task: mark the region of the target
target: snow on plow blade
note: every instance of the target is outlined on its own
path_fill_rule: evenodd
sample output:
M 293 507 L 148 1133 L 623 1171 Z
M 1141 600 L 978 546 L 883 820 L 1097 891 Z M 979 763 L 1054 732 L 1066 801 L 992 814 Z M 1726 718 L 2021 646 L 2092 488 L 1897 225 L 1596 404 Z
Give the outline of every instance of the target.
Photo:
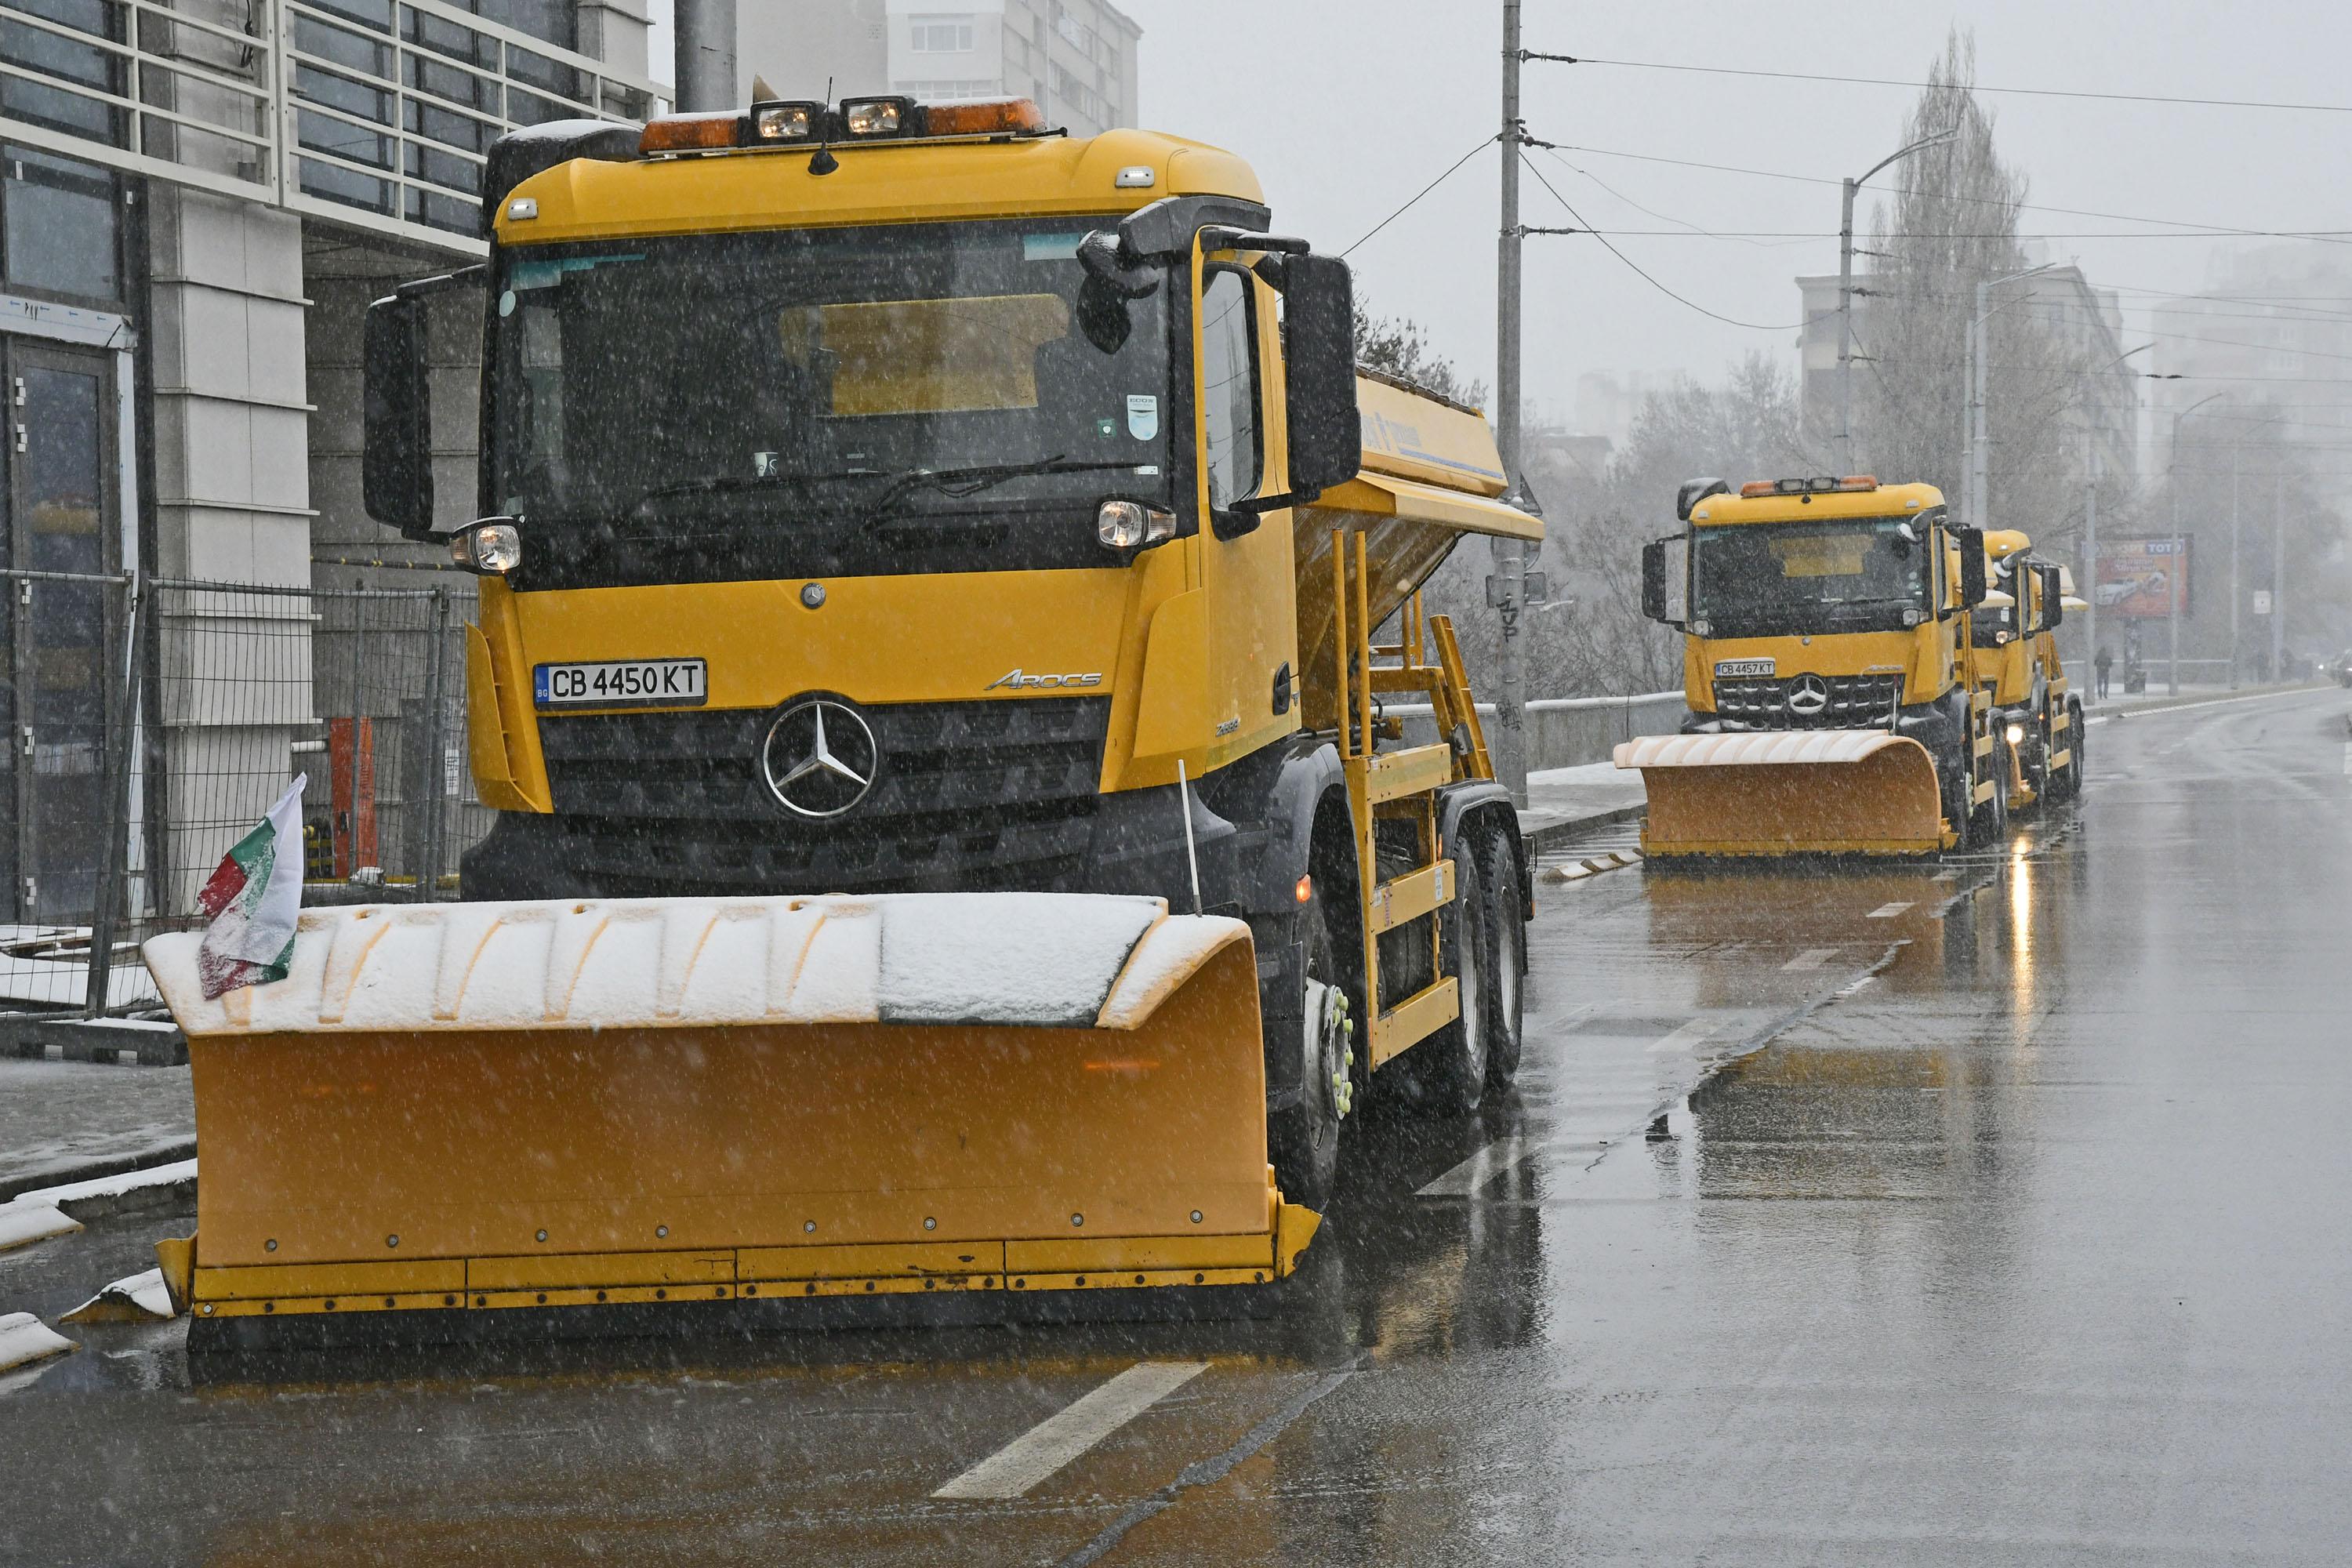
M 415 1310 L 441 1313 L 453 1338 L 497 1309 L 729 1302 L 767 1313 L 778 1299 L 919 1292 L 1068 1292 L 1113 1287 L 1263 1284 L 1290 1271 L 1318 1221 L 1275 1193 L 1265 1149 L 1264 1075 L 1254 948 L 1240 921 L 1169 915 L 1159 899 L 1021 894 L 594 900 L 320 910 L 303 914 L 287 980 L 202 999 L 192 932 L 151 940 L 145 957 L 189 1042 L 203 1173 L 188 1300 L 197 1322 Z
M 1879 731 L 1814 731 L 1643 737 L 1616 746 L 1615 766 L 1642 771 L 1648 801 L 1642 847 L 1648 857 L 1747 857 L 1817 854 L 1891 856 L 1931 854 L 1947 846 L 1936 768 L 1928 752 L 1916 741 Z

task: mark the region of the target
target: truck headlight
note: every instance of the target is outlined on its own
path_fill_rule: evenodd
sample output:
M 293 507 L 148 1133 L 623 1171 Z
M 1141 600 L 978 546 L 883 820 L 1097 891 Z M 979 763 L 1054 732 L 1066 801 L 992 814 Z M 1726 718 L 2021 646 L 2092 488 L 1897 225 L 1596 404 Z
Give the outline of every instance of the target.
M 1925 612 L 1917 607 L 1906 607 L 1902 614 L 1903 625 L 1906 627 L 1915 627 L 1921 624 L 1925 618 Z
M 1700 618 L 1688 621 L 1687 629 L 1691 634 L 1702 638 L 1708 637 L 1711 634 L 1711 623 L 1706 619 Z
M 2025 737 L 2025 728 L 2021 723 L 2011 722 L 2007 725 L 2005 732 L 2007 742 L 2011 747 L 2021 743 Z
M 450 542 L 451 558 L 459 565 L 484 574 L 507 574 L 519 566 L 523 553 L 519 527 L 511 520 L 488 520 L 471 525 L 453 536 Z
M 1175 532 L 1175 514 L 1130 500 L 1106 500 L 1100 504 L 1097 514 L 1097 538 L 1104 546 L 1118 549 L 1130 549 L 1169 539 Z

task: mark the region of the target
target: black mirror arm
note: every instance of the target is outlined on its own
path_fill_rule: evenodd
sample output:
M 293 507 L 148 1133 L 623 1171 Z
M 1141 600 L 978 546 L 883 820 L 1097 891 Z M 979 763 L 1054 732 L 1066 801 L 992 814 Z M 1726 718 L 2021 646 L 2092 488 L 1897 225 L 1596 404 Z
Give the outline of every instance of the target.
M 1312 504 L 1325 492 L 1321 488 L 1304 490 L 1295 489 L 1272 495 L 1254 497 L 1234 502 L 1221 510 L 1253 516 L 1261 516 L 1271 511 Z
M 486 279 L 488 268 L 486 263 L 476 263 L 451 272 L 402 283 L 394 290 L 394 297 L 405 300 L 427 298 L 461 288 L 478 286 Z

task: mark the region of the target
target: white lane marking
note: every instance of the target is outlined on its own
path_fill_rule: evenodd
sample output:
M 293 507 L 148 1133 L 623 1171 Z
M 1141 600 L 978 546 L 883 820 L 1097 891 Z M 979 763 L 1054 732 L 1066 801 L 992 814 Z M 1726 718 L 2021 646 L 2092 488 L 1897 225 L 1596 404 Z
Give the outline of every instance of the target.
M 1913 907 L 1912 901 L 1894 901 L 1883 905 L 1870 912 L 1867 918 L 1879 919 L 1889 919 L 1899 915 Z
M 1207 1368 L 1204 1363 L 1142 1362 L 1101 1384 L 931 1493 L 934 1499 L 1002 1500 L 1020 1497 Z
M 1653 1043 L 1647 1049 L 1651 1054 L 1692 1050 L 1707 1041 L 1714 1034 L 1714 1026 L 1706 1021 L 1694 1019 Z
M 1950 883 L 1958 879 L 1958 872 L 1955 869 L 1947 868 L 1937 873 L 1930 880 L 1938 883 Z
M 1521 1162 L 1529 1151 L 1525 1140 L 1517 1135 L 1486 1145 L 1418 1190 L 1416 1196 L 1473 1196 L 1491 1180 Z
M 1807 972 L 1820 969 L 1838 952 L 1836 948 L 1818 948 L 1806 950 L 1781 966 L 1783 972 Z

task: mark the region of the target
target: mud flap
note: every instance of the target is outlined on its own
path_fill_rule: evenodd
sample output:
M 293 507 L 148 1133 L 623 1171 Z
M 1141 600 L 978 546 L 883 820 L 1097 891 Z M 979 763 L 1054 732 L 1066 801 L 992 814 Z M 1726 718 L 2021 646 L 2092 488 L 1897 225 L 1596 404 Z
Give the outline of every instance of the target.
M 1280 1203 L 1266 1160 L 1263 1053 L 1254 949 L 1241 921 L 1170 915 L 1158 899 L 1009 894 L 800 899 L 596 900 L 325 910 L 304 913 L 288 979 L 205 1001 L 196 984 L 194 933 L 155 938 L 145 954 L 189 1041 L 205 1177 L 197 1197 L 203 1248 L 174 1293 L 200 1317 L 724 1300 L 795 1295 L 1003 1289 L 1043 1286 L 1261 1284 L 1289 1270 L 1314 1217 Z
M 1893 856 L 1931 854 L 1947 845 L 1935 764 L 1927 749 L 1912 739 L 1878 731 L 1816 731 L 1644 737 L 1620 744 L 1613 751 L 1616 767 L 1642 771 L 1648 801 L 1642 847 L 1648 857 L 1750 857 L 1817 854 Z

